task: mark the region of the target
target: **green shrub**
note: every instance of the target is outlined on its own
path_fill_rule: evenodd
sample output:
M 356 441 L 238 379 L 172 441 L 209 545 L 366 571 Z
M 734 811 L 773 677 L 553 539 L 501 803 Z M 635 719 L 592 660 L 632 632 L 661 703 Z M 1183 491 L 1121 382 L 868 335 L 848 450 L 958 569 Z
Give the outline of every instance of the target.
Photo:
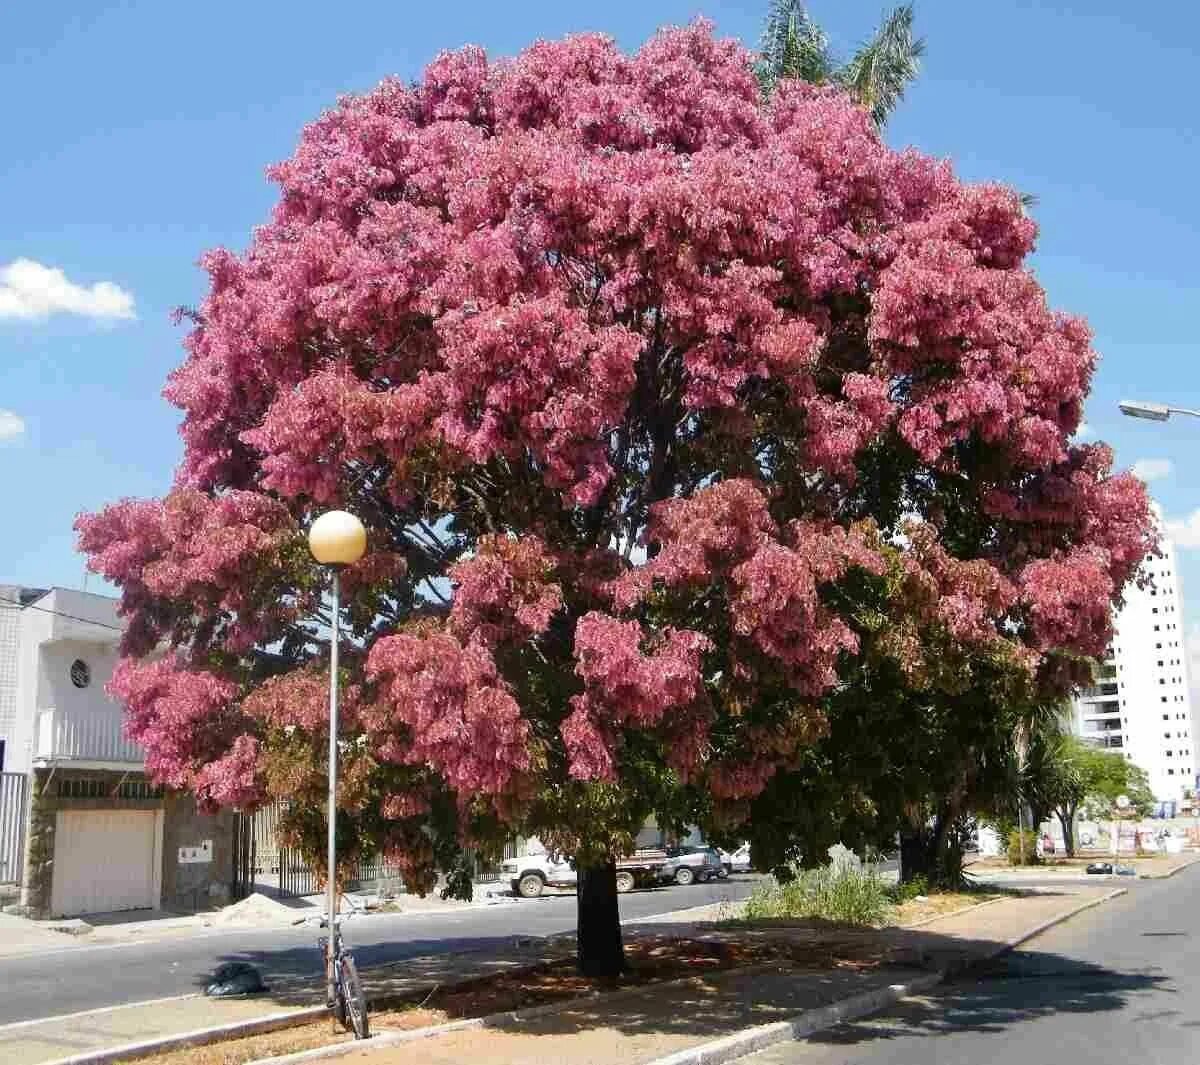
M 1007 845 L 1007 852 L 1008 860 L 1011 865 L 1034 865 L 1041 864 L 1041 859 L 1037 853 L 1037 835 L 1031 831 L 1014 830 L 1009 833 Z M 1023 858 L 1022 855 L 1022 838 L 1023 840 Z
M 745 915 L 747 919 L 776 918 L 806 919 L 815 918 L 851 924 L 874 925 L 882 923 L 889 915 L 890 906 L 887 886 L 872 869 L 823 867 L 815 870 L 797 871 L 795 878 L 788 882 L 761 886 L 755 889 L 746 904 Z
M 924 875 L 918 875 L 906 883 L 897 883 L 894 893 L 895 900 L 899 903 L 907 902 L 920 895 L 928 895 L 930 891 L 929 883 Z

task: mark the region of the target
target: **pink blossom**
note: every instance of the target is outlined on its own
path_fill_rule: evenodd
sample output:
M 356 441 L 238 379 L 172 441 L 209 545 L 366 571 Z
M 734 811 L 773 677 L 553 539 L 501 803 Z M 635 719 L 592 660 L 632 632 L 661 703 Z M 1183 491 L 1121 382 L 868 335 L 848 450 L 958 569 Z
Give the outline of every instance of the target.
M 441 633 L 420 636 L 404 633 L 379 639 L 368 656 L 366 675 L 380 687 L 377 702 L 362 709 L 364 725 L 381 758 L 401 764 L 428 764 L 438 771 L 452 788 L 468 793 L 498 794 L 510 786 L 514 776 L 530 768 L 530 728 L 490 655 L 480 644 L 461 645 L 454 637 Z
M 553 615 L 562 607 L 562 588 L 552 580 L 553 562 L 541 541 L 536 536 L 518 539 L 490 536 L 481 539 L 473 556 L 452 566 L 449 572 L 455 586 L 450 618 L 452 628 L 462 639 L 476 637 L 490 646 L 509 640 L 521 640 L 545 632 Z

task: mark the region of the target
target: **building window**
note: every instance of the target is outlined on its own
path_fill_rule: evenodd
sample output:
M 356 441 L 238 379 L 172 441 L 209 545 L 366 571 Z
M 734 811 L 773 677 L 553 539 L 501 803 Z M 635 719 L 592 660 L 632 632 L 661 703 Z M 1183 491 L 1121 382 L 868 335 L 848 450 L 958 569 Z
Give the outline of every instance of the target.
M 1160 631 L 1160 626 L 1155 624 L 1154 629 L 1155 633 Z
M 1157 663 L 1158 666 L 1161 667 L 1165 664 L 1163 660 L 1158 660 Z
M 1162 696 L 1161 701 L 1165 704 L 1168 700 L 1166 696 Z
M 87 688 L 91 680 L 91 674 L 89 665 L 81 659 L 75 659 L 70 666 L 69 674 L 73 685 L 77 688 L 82 689 Z
M 1167 774 L 1172 776 L 1175 775 L 1175 771 L 1172 767 L 1167 769 Z
M 1169 715 L 1167 714 L 1163 714 L 1163 720 L 1169 720 Z

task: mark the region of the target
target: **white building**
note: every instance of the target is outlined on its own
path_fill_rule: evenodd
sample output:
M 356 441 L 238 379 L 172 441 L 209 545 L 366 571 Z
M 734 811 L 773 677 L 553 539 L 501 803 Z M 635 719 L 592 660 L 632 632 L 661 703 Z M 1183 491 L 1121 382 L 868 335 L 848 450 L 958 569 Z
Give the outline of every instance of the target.
M 43 591 L 5 586 L 0 593 L 0 691 L 0 741 L 4 746 L 3 771 L 25 773 L 32 769 L 53 766 L 125 771 L 142 769 L 142 751 L 123 737 L 121 707 L 103 691 L 116 663 L 122 625 L 114 598 L 59 588 Z
M 1147 771 L 1151 788 L 1159 801 L 1179 803 L 1192 797 L 1199 761 L 1193 743 L 1193 718 L 1187 671 L 1182 598 L 1173 542 L 1164 536 L 1161 542 L 1162 557 L 1148 559 L 1142 571 L 1149 581 L 1143 589 L 1131 584 L 1125 589 L 1125 604 L 1115 619 L 1113 643 L 1093 687 L 1083 690 L 1076 702 L 1076 728 L 1086 740 L 1121 753 L 1129 760 Z
M 209 816 L 198 812 L 190 795 L 164 790 L 145 776 L 143 750 L 124 736 L 122 708 L 104 690 L 116 664 L 123 625 L 114 598 L 71 590 L 0 586 L 0 745 L 4 746 L 0 777 L 0 894 L 17 896 L 30 916 L 47 917 L 166 907 L 182 913 L 228 899 L 234 869 L 234 818 L 228 814 Z

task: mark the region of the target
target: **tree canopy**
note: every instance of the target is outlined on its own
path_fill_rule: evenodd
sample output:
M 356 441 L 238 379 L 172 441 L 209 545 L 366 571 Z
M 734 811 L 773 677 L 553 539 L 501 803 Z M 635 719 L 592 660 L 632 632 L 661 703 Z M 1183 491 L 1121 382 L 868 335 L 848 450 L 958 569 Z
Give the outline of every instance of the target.
M 786 81 L 764 102 L 751 53 L 701 23 L 660 32 L 632 56 L 597 34 L 535 44 L 515 58 L 491 63 L 477 47 L 438 56 L 414 85 L 393 80 L 342 101 L 304 130 L 294 156 L 271 169 L 281 198 L 243 255 L 216 249 L 202 259 L 211 283 L 164 395 L 182 411 L 183 461 L 165 498 L 120 501 L 76 523 L 90 566 L 120 586 L 127 630 L 112 687 L 158 781 L 192 789 L 208 807 L 292 798 L 285 830 L 320 865 L 328 671 L 322 573 L 305 550 L 304 529 L 326 507 L 352 509 L 369 528 L 370 552 L 346 571 L 341 810 L 345 860 L 373 848 L 402 863 L 411 889 L 426 891 L 465 846 L 495 849 L 510 831 L 533 833 L 590 865 L 627 850 L 646 815 L 771 840 L 777 853 L 904 803 L 978 770 L 969 751 L 994 741 L 1005 706 L 1062 695 L 1111 638 L 1110 606 L 1154 542 L 1144 485 L 1112 470 L 1106 446 L 1073 442 L 1096 359 L 1085 322 L 1052 309 L 1025 263 L 1037 230 L 1010 189 L 961 182 L 947 163 L 883 145 L 869 114 L 839 89 Z

